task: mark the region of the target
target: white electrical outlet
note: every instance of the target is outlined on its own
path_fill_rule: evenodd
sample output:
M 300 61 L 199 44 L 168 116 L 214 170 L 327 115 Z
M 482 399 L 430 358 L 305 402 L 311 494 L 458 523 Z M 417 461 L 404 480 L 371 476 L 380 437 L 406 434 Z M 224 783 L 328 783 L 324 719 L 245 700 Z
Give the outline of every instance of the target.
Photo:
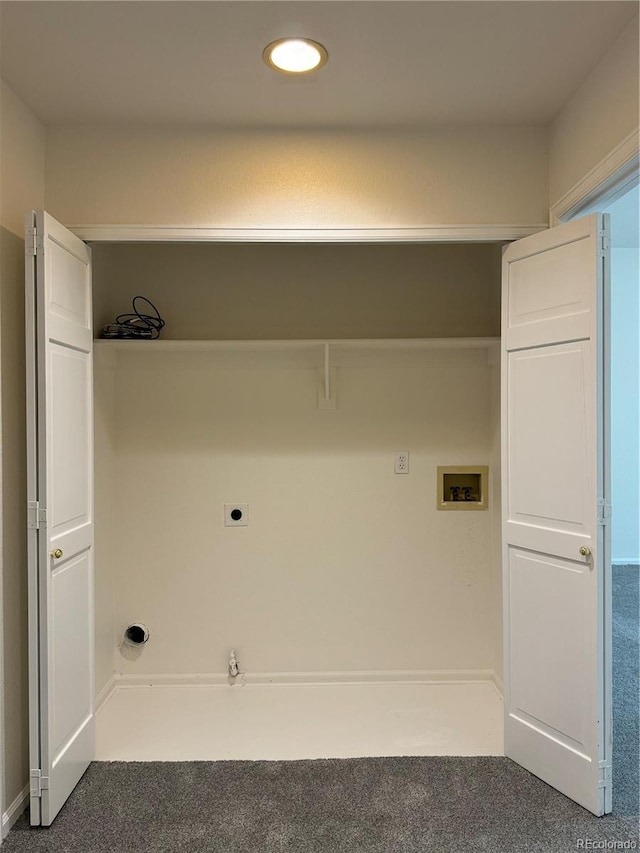
M 395 451 L 394 468 L 394 474 L 409 474 L 409 451 Z
M 248 526 L 248 504 L 225 504 L 224 512 L 225 526 Z

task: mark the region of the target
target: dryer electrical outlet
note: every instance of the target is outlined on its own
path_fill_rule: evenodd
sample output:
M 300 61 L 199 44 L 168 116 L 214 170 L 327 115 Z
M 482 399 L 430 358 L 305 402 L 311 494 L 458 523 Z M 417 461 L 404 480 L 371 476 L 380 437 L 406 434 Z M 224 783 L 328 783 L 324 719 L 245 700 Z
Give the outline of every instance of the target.
M 224 510 L 225 526 L 248 526 L 248 504 L 225 504 Z

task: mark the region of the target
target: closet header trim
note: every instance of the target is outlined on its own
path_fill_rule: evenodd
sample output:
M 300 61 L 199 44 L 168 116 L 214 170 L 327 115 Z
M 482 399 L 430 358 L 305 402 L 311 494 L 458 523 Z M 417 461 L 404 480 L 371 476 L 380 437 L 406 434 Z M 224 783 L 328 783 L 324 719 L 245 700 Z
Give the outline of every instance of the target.
M 67 225 L 69 229 L 82 240 L 89 242 L 121 242 L 268 243 L 368 243 L 491 242 L 512 241 L 548 229 L 547 223 L 471 225 L 433 225 L 421 227 L 359 228 L 232 228 L 130 225 Z

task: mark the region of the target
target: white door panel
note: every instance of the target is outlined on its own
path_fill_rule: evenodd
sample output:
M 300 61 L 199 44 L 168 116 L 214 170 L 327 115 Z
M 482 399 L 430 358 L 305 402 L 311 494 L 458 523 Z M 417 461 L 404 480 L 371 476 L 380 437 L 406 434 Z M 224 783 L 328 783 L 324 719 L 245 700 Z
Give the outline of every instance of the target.
M 509 330 L 523 325 L 583 314 L 589 311 L 589 301 L 580 285 L 580 280 L 591 272 L 589 261 L 584 252 L 580 241 L 572 241 L 556 247 L 552 258 L 545 253 L 528 255 L 513 261 L 510 266 Z
M 90 392 L 91 386 L 91 354 L 52 342 L 49 347 L 49 392 L 51 416 L 51 427 L 48 433 L 50 466 L 51 470 L 50 483 L 51 500 L 49 516 L 50 536 L 54 539 L 86 525 L 87 545 L 91 540 L 90 494 L 91 468 L 89 453 L 91 406 Z
M 567 317 L 550 319 L 543 322 L 513 328 L 510 335 L 510 351 L 585 339 L 589 339 L 592 335 L 591 318 L 589 314 L 575 314 Z
M 53 637 L 51 670 L 53 679 L 50 689 L 52 696 L 51 711 L 52 751 L 55 761 L 75 733 L 78 723 L 88 719 L 91 714 L 92 698 L 90 690 L 90 675 L 92 664 L 89 654 L 90 649 L 84 641 L 90 629 L 89 609 L 92 599 L 92 585 L 89 552 L 84 552 L 69 560 L 57 561 L 51 572 L 51 592 L 52 600 L 50 629 Z M 73 630 L 66 630 L 69 625 L 73 625 Z
M 536 524 L 551 530 L 592 534 L 588 526 L 593 510 L 588 499 L 594 488 L 589 481 L 591 471 L 588 462 L 588 445 L 584 414 L 585 386 L 585 342 L 568 344 L 517 351 L 508 355 L 509 394 L 512 402 L 509 413 L 511 488 L 509 494 L 508 522 L 516 521 Z
M 50 229 L 46 243 L 45 274 L 50 278 L 50 288 L 48 313 L 49 337 L 90 352 L 92 341 L 91 290 L 87 290 L 87 266 L 85 262 L 87 247 L 79 241 L 80 245 L 73 245 L 68 239 Z
M 590 747 L 587 743 L 589 733 L 581 689 L 588 674 L 588 661 L 593 652 L 582 643 L 582 636 L 573 630 L 574 622 L 585 623 L 596 615 L 589 612 L 588 585 L 581 576 L 590 570 L 580 563 L 511 548 L 509 565 L 511 598 L 511 661 L 512 665 L 511 704 L 512 713 L 547 732 L 551 736 L 584 753 Z M 572 600 L 573 612 L 569 619 L 565 607 L 566 600 Z
M 503 263 L 502 395 L 503 491 L 503 561 L 505 640 L 505 751 L 507 755 L 599 816 L 611 810 L 610 614 L 610 573 L 608 563 L 608 529 L 603 509 L 609 501 L 607 448 L 605 311 L 608 303 L 607 218 L 597 214 L 521 240 L 506 248 Z
M 594 293 L 585 290 L 580 282 L 593 281 L 593 259 L 585 248 L 590 239 L 585 234 L 580 220 L 553 230 L 556 243 L 551 254 L 546 246 L 549 230 L 509 245 L 509 294 L 507 302 L 503 307 L 503 335 L 508 351 L 590 338 L 592 334 Z
M 27 253 L 27 346 L 29 557 L 30 707 L 31 824 L 49 826 L 91 761 L 94 753 L 93 498 L 92 347 L 90 252 L 86 245 L 43 211 L 36 211 L 27 222 L 27 246 L 33 241 L 34 250 Z

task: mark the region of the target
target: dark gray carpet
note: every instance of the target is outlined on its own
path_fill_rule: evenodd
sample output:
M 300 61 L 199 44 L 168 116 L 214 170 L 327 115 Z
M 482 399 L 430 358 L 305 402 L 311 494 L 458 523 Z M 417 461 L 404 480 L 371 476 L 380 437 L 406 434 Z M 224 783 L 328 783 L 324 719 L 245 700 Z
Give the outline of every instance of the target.
M 613 566 L 613 727 L 614 811 L 624 814 L 637 814 L 640 797 L 640 680 L 639 676 L 640 662 L 639 634 L 640 616 L 640 569 L 636 566 Z
M 506 758 L 392 758 L 274 762 L 93 763 L 51 828 L 31 830 L 21 817 L 3 846 L 3 853 L 242 853 L 459 853 L 478 851 L 513 853 L 561 853 L 583 849 L 631 849 L 640 849 L 638 826 L 639 799 L 638 780 L 639 745 L 638 740 L 638 570 L 615 569 L 614 676 L 615 775 L 614 814 L 599 820 Z

